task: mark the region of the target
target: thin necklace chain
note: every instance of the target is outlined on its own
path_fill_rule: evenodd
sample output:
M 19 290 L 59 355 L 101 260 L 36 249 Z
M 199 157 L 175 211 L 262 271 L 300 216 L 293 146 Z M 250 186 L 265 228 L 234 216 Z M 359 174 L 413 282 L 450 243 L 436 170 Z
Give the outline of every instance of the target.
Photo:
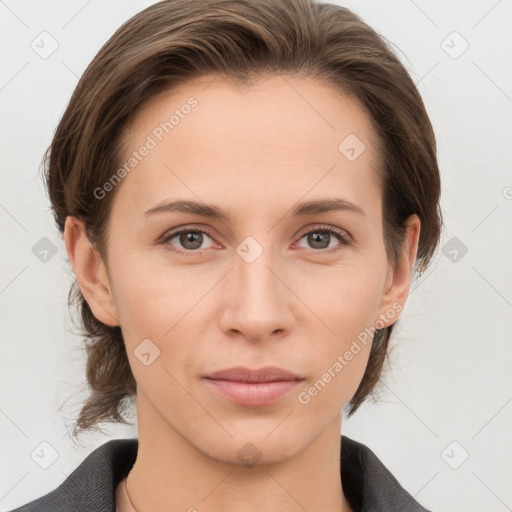
M 137 512 L 139 512 L 137 508 L 134 505 L 132 501 L 128 492 L 127 485 L 127 483 L 128 475 L 124 481 L 124 486 L 126 494 L 131 505 L 133 509 Z

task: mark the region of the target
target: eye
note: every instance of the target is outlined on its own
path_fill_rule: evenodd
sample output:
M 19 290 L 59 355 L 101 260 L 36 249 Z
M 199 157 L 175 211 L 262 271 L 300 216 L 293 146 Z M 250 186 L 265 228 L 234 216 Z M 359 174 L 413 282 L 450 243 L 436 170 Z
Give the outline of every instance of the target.
M 182 246 L 175 251 L 185 254 L 190 253 L 198 253 L 202 252 L 201 247 L 204 241 L 204 234 L 207 238 L 211 238 L 208 232 L 203 229 L 198 229 L 188 228 L 168 233 L 161 241 L 162 244 L 166 244 L 175 245 L 170 242 L 174 239 L 177 239 L 177 243 Z
M 313 245 L 312 251 L 328 253 L 338 250 L 342 246 L 346 246 L 351 244 L 351 238 L 343 231 L 334 227 L 325 225 L 311 229 L 302 235 L 301 240 L 307 236 L 307 242 Z M 161 243 L 173 246 L 177 243 L 181 246 L 177 249 L 172 248 L 172 250 L 185 255 L 198 254 L 209 247 L 201 248 L 206 236 L 212 241 L 212 237 L 209 232 L 203 229 L 188 227 L 189 228 L 169 232 L 162 238 Z M 332 235 L 339 240 L 339 244 L 333 247 L 329 245 L 332 241 Z M 175 244 L 170 242 L 176 238 Z
M 340 249 L 340 245 L 343 246 L 350 245 L 351 241 L 349 236 L 346 233 L 339 229 L 331 226 L 321 226 L 310 230 L 302 235 L 301 239 L 307 236 L 307 242 L 313 245 L 313 250 L 329 253 Z M 341 242 L 337 246 L 329 247 L 330 243 L 332 240 L 332 234 Z

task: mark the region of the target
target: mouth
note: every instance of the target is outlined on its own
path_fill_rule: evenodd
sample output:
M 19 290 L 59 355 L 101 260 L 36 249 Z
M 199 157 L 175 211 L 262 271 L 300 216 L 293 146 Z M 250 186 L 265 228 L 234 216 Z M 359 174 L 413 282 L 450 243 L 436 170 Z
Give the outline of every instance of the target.
M 234 367 L 212 373 L 204 377 L 204 381 L 210 390 L 240 405 L 255 406 L 269 405 L 278 401 L 293 390 L 306 379 L 286 370 L 275 367 L 268 367 L 257 370 L 253 370 L 243 367 Z

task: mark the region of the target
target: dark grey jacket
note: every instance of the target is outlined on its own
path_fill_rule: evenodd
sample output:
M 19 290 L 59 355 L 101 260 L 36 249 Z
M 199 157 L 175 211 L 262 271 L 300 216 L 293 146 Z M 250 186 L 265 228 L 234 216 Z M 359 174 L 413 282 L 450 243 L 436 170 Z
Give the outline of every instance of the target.
M 45 495 L 10 512 L 115 512 L 115 497 L 117 485 L 129 472 L 135 462 L 138 448 L 138 438 L 110 440 L 93 451 L 84 460 L 57 488 Z M 341 479 L 345 495 L 355 512 L 429 512 L 416 501 L 399 483 L 373 452 L 366 446 L 343 435 L 341 446 Z

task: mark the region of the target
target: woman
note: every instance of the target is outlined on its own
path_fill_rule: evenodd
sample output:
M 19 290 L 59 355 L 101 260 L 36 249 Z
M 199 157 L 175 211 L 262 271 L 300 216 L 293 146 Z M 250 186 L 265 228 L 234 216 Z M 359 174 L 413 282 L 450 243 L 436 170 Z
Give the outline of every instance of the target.
M 441 232 L 440 183 L 434 134 L 418 90 L 402 65 L 377 33 L 346 8 L 304 0 L 215 0 L 203 1 L 173 0 L 154 4 L 125 23 L 101 49 L 84 73 L 61 120 L 46 157 L 47 185 L 54 215 L 77 279 L 69 295 L 80 307 L 87 344 L 87 378 L 92 392 L 77 421 L 75 435 L 105 421 L 123 422 L 124 399 L 136 396 L 138 439 L 111 440 L 92 452 L 58 489 L 16 510 L 214 511 L 251 510 L 421 511 L 427 510 L 406 491 L 367 446 L 341 435 L 342 408 L 350 417 L 373 390 L 379 378 L 392 329 L 406 301 L 413 271 L 424 272 L 435 251 Z

